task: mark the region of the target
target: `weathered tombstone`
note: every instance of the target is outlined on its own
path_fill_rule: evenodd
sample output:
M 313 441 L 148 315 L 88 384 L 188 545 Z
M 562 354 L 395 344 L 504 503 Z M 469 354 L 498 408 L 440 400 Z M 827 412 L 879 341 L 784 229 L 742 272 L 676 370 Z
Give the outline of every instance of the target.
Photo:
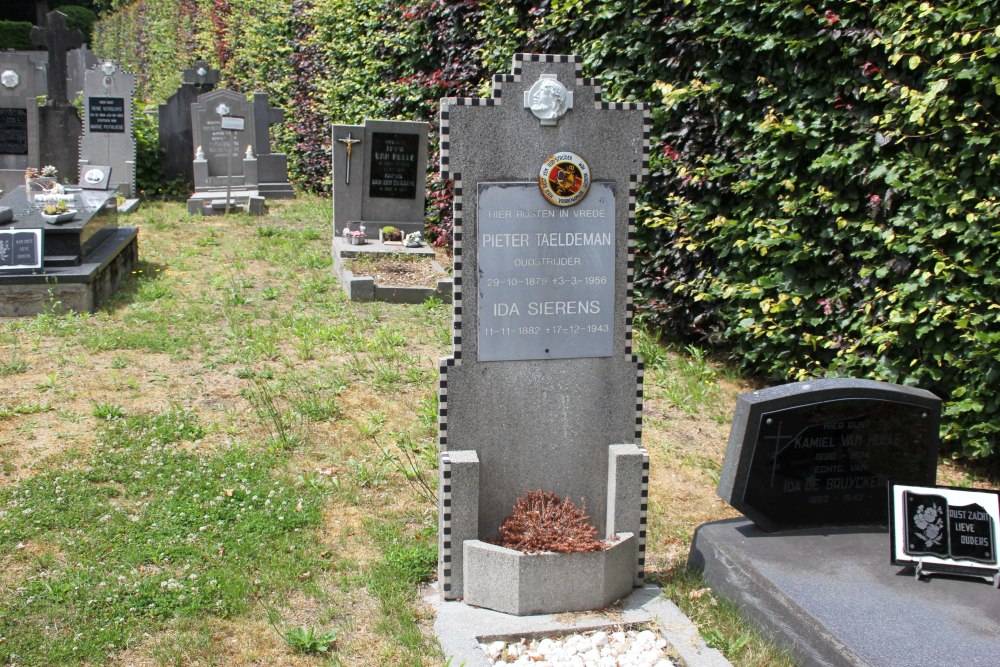
M 889 480 L 911 484 L 934 485 L 939 444 L 940 399 L 925 390 L 868 380 L 826 379 L 777 386 L 739 396 L 718 491 L 719 496 L 767 531 L 820 526 L 859 526 L 888 523 L 887 489 Z
M 195 148 L 194 167 L 196 192 L 224 190 L 228 183 L 237 189 L 252 189 L 256 184 L 256 175 L 253 168 L 245 170 L 246 149 L 255 139 L 255 119 L 252 106 L 243 94 L 224 89 L 219 89 L 200 95 L 191 108 L 191 118 Z M 222 117 L 243 118 L 244 129 L 234 133 L 222 129 Z
M 38 129 L 39 160 L 42 164 L 56 166 L 61 179 L 68 183 L 77 180 L 79 142 L 82 128 L 80 119 L 75 108 L 67 99 L 67 51 L 83 46 L 83 36 L 79 29 L 68 30 L 65 14 L 54 10 L 47 15 L 47 27 L 34 26 L 30 34 L 32 42 L 48 49 L 47 98 L 45 106 L 38 109 L 39 118 Z
M 384 225 L 392 225 L 405 233 L 424 232 L 424 223 L 428 128 L 426 122 L 366 120 L 364 125 L 334 125 L 332 137 L 333 175 L 333 209 L 335 234 L 340 234 L 349 222 L 364 222 L 368 237 L 378 238 L 378 230 Z
M 191 68 L 183 70 L 182 83 L 175 93 L 169 97 L 166 103 L 159 106 L 158 113 L 159 142 L 162 152 L 162 164 L 165 181 L 181 179 L 186 183 L 193 184 L 193 174 L 192 159 L 195 147 L 192 134 L 191 113 L 191 106 L 201 94 L 211 91 L 219 83 L 219 70 L 211 68 L 208 62 L 198 59 Z
M 193 138 L 196 149 L 193 163 L 195 194 L 188 202 L 189 211 L 210 214 L 218 208 L 214 203 L 230 189 L 251 212 L 262 212 L 264 197 L 286 198 L 295 197 L 287 176 L 287 159 L 284 154 L 271 154 L 268 126 L 283 119 L 283 112 L 269 107 L 267 94 L 256 93 L 252 103 L 242 94 L 220 88 L 201 95 L 191 107 Z
M 439 584 L 443 597 L 514 614 L 549 613 L 605 607 L 643 581 L 649 457 L 639 444 L 642 418 L 642 362 L 632 349 L 635 191 L 647 171 L 648 111 L 644 104 L 603 102 L 596 81 L 582 78 L 576 56 L 515 55 L 512 74 L 495 76 L 491 99 L 444 99 L 441 108 L 441 167 L 443 176 L 454 179 L 454 354 L 441 363 L 439 398 Z M 613 541 L 611 548 L 595 554 L 525 554 L 489 544 L 520 495 L 540 488 L 584 505 L 599 533 Z
M 36 93 L 43 78 L 42 71 L 27 54 L 0 52 L 0 189 L 8 191 L 24 183 L 24 170 L 30 166 L 38 167 L 39 159 L 38 153 L 37 130 L 29 133 L 29 126 L 38 127 L 38 111 Z
M 136 79 L 135 75 L 124 71 L 113 61 L 107 60 L 87 72 L 84 86 L 83 107 L 84 112 L 83 133 L 80 145 L 80 174 L 86 177 L 88 165 L 110 166 L 111 183 L 127 197 L 134 197 L 136 192 L 135 175 L 136 144 L 133 131 L 133 101 Z

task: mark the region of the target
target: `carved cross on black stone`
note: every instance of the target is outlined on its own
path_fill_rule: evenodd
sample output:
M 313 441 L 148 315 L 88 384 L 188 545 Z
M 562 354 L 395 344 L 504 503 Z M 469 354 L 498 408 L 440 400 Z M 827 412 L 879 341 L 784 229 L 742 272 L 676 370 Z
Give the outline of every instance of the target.
M 57 11 L 52 11 L 47 16 L 47 27 L 33 27 L 30 34 L 31 42 L 38 46 L 44 46 L 48 51 L 48 106 L 68 106 L 67 91 L 67 50 L 83 46 L 83 35 L 79 29 L 69 29 L 66 24 L 66 15 Z

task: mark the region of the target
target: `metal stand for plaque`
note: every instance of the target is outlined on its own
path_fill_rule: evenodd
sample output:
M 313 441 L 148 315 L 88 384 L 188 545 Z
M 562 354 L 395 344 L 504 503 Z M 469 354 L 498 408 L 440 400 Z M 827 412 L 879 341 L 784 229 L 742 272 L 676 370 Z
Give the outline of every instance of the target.
M 232 179 L 233 175 L 232 164 L 232 160 L 235 147 L 235 134 L 244 130 L 245 124 L 245 117 L 233 116 L 229 115 L 229 110 L 228 106 L 221 104 L 218 109 L 221 119 L 221 129 L 230 131 L 230 138 L 227 162 L 227 176 L 226 199 L 225 214 L 228 215 L 232 201 Z
M 1000 570 L 993 570 L 962 566 L 933 564 L 918 560 L 914 566 L 914 577 L 917 582 L 934 575 L 945 575 L 984 579 L 994 587 L 1000 590 Z

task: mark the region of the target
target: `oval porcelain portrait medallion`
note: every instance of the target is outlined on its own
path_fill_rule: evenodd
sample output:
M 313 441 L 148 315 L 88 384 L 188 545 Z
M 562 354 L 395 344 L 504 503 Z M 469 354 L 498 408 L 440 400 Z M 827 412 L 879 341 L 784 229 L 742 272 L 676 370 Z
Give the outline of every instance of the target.
M 539 185 L 542 195 L 551 203 L 557 206 L 564 207 L 572 206 L 582 200 L 588 192 L 591 184 L 591 176 L 588 164 L 578 155 L 572 152 L 564 151 L 555 154 L 546 159 L 541 168 L 539 175 Z

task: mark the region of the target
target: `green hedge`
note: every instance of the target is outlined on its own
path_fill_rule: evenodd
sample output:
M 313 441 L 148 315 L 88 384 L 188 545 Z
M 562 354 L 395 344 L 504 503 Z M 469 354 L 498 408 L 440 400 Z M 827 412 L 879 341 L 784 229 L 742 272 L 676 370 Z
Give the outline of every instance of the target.
M 30 33 L 32 26 L 32 22 L 22 21 L 18 21 L 0 20 L 0 49 L 31 50 L 38 48 L 30 41 Z
M 422 0 L 403 6 L 379 0 L 293 0 L 286 4 L 257 0 L 141 0 L 104 19 L 97 28 L 99 53 L 121 57 L 142 73 L 146 97 L 161 100 L 177 86 L 178 74 L 199 53 L 223 69 L 223 84 L 243 91 L 263 86 L 287 112 L 279 138 L 300 184 L 321 191 L 328 188 L 328 124 L 374 117 L 436 119 L 436 98 L 485 90 L 491 73 L 507 71 L 513 52 L 579 53 L 586 73 L 602 80 L 605 98 L 643 100 L 652 104 L 653 133 L 651 176 L 637 207 L 640 225 L 637 284 L 645 321 L 674 336 L 706 341 L 728 351 L 743 367 L 774 382 L 834 375 L 866 377 L 925 387 L 945 399 L 945 450 L 974 459 L 997 459 L 1000 428 L 1000 314 L 997 268 L 1000 264 L 1000 136 L 995 115 L 1000 103 L 1000 10 L 985 0 L 965 0 L 935 6 L 894 0 L 873 6 L 841 1 L 818 6 L 798 1 Z M 449 185 L 432 180 L 429 213 L 439 238 L 447 240 Z

